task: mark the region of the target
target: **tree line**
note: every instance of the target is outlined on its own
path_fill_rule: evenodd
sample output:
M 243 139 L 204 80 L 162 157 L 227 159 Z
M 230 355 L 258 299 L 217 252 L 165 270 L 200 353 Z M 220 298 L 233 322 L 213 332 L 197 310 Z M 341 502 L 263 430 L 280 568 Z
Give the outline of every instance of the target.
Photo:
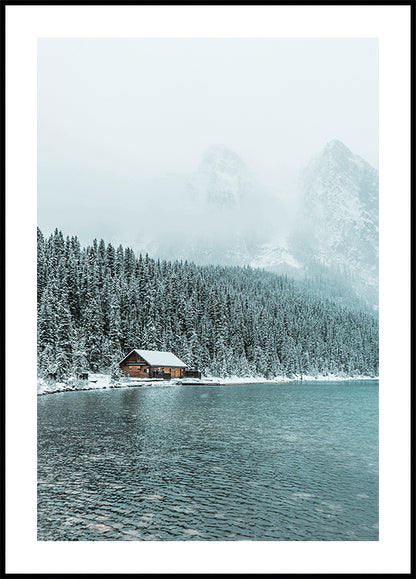
M 314 292 L 312 284 L 299 283 L 284 276 L 251 267 L 201 266 L 185 261 L 163 261 L 140 255 L 136 256 L 132 249 L 95 240 L 88 247 L 82 247 L 76 236 L 66 237 L 57 229 L 47 239 L 38 228 L 38 370 L 40 375 L 54 374 L 61 380 L 85 371 L 118 373 L 118 362 L 133 348 L 172 351 L 190 367 L 215 376 L 261 376 L 265 377 L 328 374 L 351 376 L 358 375 L 378 376 L 378 316 L 363 309 L 348 307 Z

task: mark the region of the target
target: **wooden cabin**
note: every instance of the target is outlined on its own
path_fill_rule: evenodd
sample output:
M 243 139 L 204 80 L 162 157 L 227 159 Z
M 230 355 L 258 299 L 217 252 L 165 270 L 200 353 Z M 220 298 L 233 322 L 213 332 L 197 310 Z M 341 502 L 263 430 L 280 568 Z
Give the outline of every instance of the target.
M 119 363 L 122 372 L 127 376 L 138 378 L 163 378 L 167 379 L 174 378 L 182 378 L 185 372 L 186 364 L 172 353 L 168 352 L 148 350 L 142 350 L 134 349 Z

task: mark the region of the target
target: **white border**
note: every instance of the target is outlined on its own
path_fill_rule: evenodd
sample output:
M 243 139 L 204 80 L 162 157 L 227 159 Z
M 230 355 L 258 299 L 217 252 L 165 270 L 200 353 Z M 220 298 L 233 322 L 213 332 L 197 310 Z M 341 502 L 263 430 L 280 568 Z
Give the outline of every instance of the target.
M 6 303 L 7 307 L 6 332 L 6 460 L 6 572 L 11 573 L 375 573 L 408 573 L 410 562 L 410 341 L 410 153 L 410 7 L 406 6 L 261 6 L 192 6 L 108 6 L 6 6 L 6 154 Z M 36 271 L 36 44 L 39 37 L 246 37 L 317 37 L 379 38 L 380 62 L 380 217 L 381 229 L 380 252 L 381 356 L 380 409 L 380 542 L 234 542 L 151 543 L 127 542 L 68 542 L 44 543 L 36 541 L 36 304 L 35 297 Z M 20 366 L 22 349 L 25 357 L 24 377 L 15 371 Z

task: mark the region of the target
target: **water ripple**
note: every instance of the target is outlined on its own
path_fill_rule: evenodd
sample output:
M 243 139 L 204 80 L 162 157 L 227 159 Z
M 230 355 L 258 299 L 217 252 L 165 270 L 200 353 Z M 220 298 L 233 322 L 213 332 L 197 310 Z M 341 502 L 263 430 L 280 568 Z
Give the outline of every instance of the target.
M 350 383 L 323 383 L 305 386 L 301 384 L 212 387 L 206 393 L 199 387 L 164 388 L 65 393 L 38 398 L 38 540 L 261 540 L 378 540 L 378 390 L 374 383 Z

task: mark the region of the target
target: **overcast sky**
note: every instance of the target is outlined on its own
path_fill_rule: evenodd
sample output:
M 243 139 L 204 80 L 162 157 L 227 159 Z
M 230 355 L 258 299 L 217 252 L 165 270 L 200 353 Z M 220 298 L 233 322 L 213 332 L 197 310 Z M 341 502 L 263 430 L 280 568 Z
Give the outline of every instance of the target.
M 40 39 L 38 43 L 38 222 L 46 234 L 56 226 L 68 229 L 75 235 L 81 212 L 112 205 L 109 198 L 123 200 L 123 192 L 132 191 L 137 183 L 173 173 L 188 173 L 196 170 L 205 150 L 213 145 L 225 145 L 239 154 L 260 181 L 282 193 L 292 194 L 298 171 L 332 139 L 338 139 L 378 168 L 378 41 L 372 39 L 93 39 Z M 113 216 L 102 212 L 103 237 Z

